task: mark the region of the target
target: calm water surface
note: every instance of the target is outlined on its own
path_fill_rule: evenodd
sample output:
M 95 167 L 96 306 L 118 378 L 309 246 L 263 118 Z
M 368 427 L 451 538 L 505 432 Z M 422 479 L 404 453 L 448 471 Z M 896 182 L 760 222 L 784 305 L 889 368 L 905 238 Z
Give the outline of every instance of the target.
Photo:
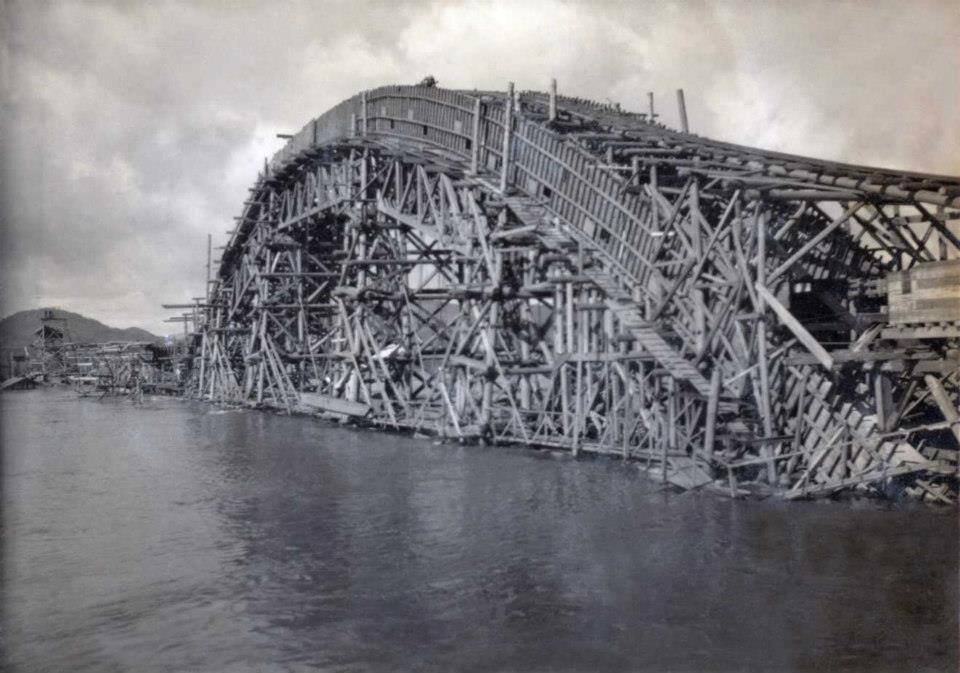
M 957 512 L 869 503 L 732 502 L 705 494 L 669 494 L 616 460 L 573 461 L 527 450 L 432 445 L 429 441 L 333 427 L 316 421 L 251 412 L 225 412 L 206 405 L 156 398 L 137 408 L 128 401 L 81 400 L 62 389 L 0 395 L 3 460 L 3 649 L 8 669 L 30 671 L 330 671 L 955 670 L 957 659 Z

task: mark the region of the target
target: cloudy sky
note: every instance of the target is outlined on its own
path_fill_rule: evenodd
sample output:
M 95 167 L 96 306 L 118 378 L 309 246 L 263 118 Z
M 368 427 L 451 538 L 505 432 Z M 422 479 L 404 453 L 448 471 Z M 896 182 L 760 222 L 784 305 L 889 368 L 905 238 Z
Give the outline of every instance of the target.
M 430 72 L 446 87 L 502 88 L 511 79 L 522 88 L 544 88 L 555 75 L 562 93 L 619 102 L 629 109 L 644 109 L 647 90 L 655 91 L 667 123 L 675 125 L 674 89 L 685 88 L 691 127 L 698 133 L 745 144 L 860 163 L 960 175 L 960 5 L 957 0 L 825 2 L 564 2 L 560 1 L 363 3 L 359 2 L 97 2 L 0 2 L 0 86 L 3 123 L 0 152 L 0 314 L 49 304 L 80 312 L 116 326 L 141 326 L 163 335 L 178 328 L 165 322 L 160 302 L 185 300 L 202 292 L 207 232 L 220 244 L 263 160 L 280 146 L 274 134 L 299 129 L 306 120 L 359 90 L 389 83 L 414 83 Z

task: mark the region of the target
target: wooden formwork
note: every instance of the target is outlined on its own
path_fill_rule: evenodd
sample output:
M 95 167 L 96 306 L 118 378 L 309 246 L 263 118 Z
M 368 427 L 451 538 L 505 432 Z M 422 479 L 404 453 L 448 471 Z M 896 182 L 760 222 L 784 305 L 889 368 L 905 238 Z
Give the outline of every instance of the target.
M 931 264 L 949 265 L 959 254 L 960 180 L 837 164 L 734 146 L 667 129 L 616 107 L 532 92 L 457 92 L 426 86 L 390 87 L 360 93 L 307 124 L 265 167 L 243 208 L 204 299 L 197 299 L 192 394 L 216 402 L 257 405 L 457 438 L 595 452 L 639 460 L 656 477 L 686 488 L 709 487 L 735 495 L 754 492 L 806 497 L 852 489 L 908 493 L 943 503 L 956 500 L 960 310 L 934 323 L 907 326 L 887 320 L 887 285 L 892 273 L 923 275 Z

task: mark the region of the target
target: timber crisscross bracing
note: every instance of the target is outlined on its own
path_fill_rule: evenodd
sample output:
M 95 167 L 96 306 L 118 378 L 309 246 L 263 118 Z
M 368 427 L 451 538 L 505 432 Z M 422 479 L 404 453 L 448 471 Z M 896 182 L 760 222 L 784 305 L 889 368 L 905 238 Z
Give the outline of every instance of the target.
M 389 86 L 358 94 L 311 121 L 268 163 L 252 189 L 210 287 L 196 343 L 192 379 L 195 395 L 216 401 L 252 404 L 458 438 L 606 453 L 636 459 L 657 476 L 683 487 L 719 488 L 736 495 L 753 489 L 798 498 L 852 488 L 885 490 L 896 487 L 929 500 L 954 501 L 957 469 L 958 308 L 960 179 L 839 164 L 727 144 L 672 130 L 617 107 L 539 93 L 456 91 L 427 86 Z

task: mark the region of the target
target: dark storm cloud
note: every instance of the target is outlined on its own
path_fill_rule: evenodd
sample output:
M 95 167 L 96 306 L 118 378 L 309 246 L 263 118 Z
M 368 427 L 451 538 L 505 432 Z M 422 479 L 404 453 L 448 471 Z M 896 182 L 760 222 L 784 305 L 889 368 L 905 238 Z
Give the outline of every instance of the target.
M 220 242 L 264 158 L 279 146 L 274 134 L 298 129 L 309 118 L 360 89 L 393 82 L 413 82 L 430 72 L 447 86 L 499 88 L 512 79 L 522 88 L 542 88 L 556 75 L 562 91 L 644 109 L 647 90 L 655 90 L 666 121 L 675 124 L 673 90 L 684 86 L 694 131 L 738 142 L 845 160 L 940 172 L 960 172 L 956 151 L 960 132 L 959 51 L 954 47 L 960 17 L 953 2 L 909 3 L 572 3 L 546 1 L 521 3 L 176 3 L 12 3 L 2 9 L 3 35 L 2 291 L 0 313 L 53 303 L 113 323 L 164 331 L 160 301 L 187 299 L 201 292 L 206 232 Z

